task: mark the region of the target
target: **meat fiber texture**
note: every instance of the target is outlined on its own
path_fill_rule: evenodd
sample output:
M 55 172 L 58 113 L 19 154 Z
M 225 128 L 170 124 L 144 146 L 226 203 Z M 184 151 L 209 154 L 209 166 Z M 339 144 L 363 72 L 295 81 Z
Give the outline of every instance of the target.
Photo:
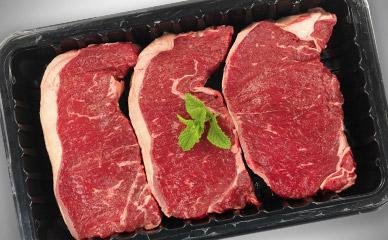
M 343 99 L 337 79 L 320 61 L 321 50 L 325 48 L 336 22 L 336 16 L 317 7 L 305 14 L 284 18 L 277 22 L 264 21 L 253 24 L 238 34 L 237 38 L 228 55 L 223 78 L 223 92 L 230 113 L 234 121 L 248 166 L 261 177 L 276 194 L 286 198 L 302 198 L 312 196 L 320 189 L 339 192 L 354 184 L 356 178 L 355 167 L 351 151 L 344 134 L 342 103 Z
M 76 51 L 72 51 L 59 55 L 50 63 L 45 72 L 41 85 L 41 105 L 40 114 L 46 146 L 52 164 L 54 191 L 56 199 L 64 220 L 75 239 L 84 239 L 97 236 L 106 237 L 116 233 L 125 231 L 129 232 L 142 227 L 150 229 L 159 225 L 161 218 L 157 204 L 149 189 L 141 162 L 140 149 L 129 121 L 119 110 L 118 100 L 124 88 L 123 81 L 119 80 L 124 77 L 130 67 L 135 65 L 139 49 L 131 43 L 115 43 L 113 44 L 96 45 Z
M 210 28 L 200 32 L 194 32 L 177 35 L 167 34 L 157 39 L 141 52 L 133 74 L 129 99 L 129 114 L 137 136 L 141 149 L 147 177 L 151 190 L 163 212 L 166 216 L 186 219 L 203 217 L 209 213 L 220 213 L 229 209 L 241 209 L 248 203 L 258 205 L 250 178 L 245 168 L 236 132 L 220 93 L 204 86 L 208 78 L 220 65 L 225 58 L 232 38 L 233 31 L 232 27 L 221 26 L 216 28 Z M 216 147 L 208 142 L 205 137 L 189 151 L 184 152 L 178 144 L 178 136 L 185 126 L 178 121 L 177 113 L 189 118 L 185 110 L 184 94 L 189 92 L 193 94 L 203 101 L 214 113 L 219 114 L 218 121 L 221 127 L 231 139 L 232 145 L 231 150 L 224 150 Z

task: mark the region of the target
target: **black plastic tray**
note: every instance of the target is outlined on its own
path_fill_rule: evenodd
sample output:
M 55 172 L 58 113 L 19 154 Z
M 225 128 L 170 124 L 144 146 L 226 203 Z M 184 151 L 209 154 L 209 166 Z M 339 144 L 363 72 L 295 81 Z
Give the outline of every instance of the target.
M 340 194 L 320 192 L 315 197 L 298 201 L 282 199 L 274 195 L 266 186 L 261 179 L 251 174 L 258 198 L 263 201 L 263 206 L 258 209 L 251 207 L 218 215 L 211 215 L 203 220 L 187 221 L 164 218 L 160 227 L 151 231 L 142 230 L 135 233 L 115 235 L 109 239 L 204 239 L 228 236 L 363 212 L 378 208 L 388 201 L 387 167 L 388 141 L 388 113 L 367 1 L 350 0 L 211 0 L 209 1 L 191 1 L 74 22 L 16 33 L 2 43 L 0 53 L 1 126 L 12 185 L 12 189 L 23 239 L 52 239 L 59 240 L 71 238 L 57 207 L 52 188 L 51 166 L 45 149 L 39 117 L 40 83 L 45 67 L 56 55 L 71 49 L 83 48 L 89 44 L 122 41 L 132 41 L 142 46 L 146 45 L 165 31 L 177 33 L 223 24 L 234 25 L 236 33 L 251 22 L 266 19 L 273 19 L 306 11 L 311 8 L 319 6 L 337 15 L 338 21 L 328 47 L 322 54 L 322 60 L 331 71 L 336 74 L 340 82 L 345 101 L 344 106 L 346 133 L 357 164 L 357 180 L 355 185 Z M 221 70 L 213 76 L 219 86 L 221 79 Z

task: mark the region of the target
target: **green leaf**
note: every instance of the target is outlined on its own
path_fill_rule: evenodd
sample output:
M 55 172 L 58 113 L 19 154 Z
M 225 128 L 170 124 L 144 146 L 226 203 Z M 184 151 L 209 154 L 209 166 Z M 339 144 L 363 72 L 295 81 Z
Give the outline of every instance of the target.
M 180 134 L 178 140 L 179 145 L 184 151 L 188 151 L 192 149 L 195 144 L 199 142 L 200 139 L 203 132 L 203 130 L 201 130 L 201 126 L 194 121 L 190 120 L 192 121 L 189 121 L 186 127 Z
M 205 122 L 206 121 L 212 120 L 210 119 L 215 115 L 212 113 L 207 109 L 206 118 Z
M 211 117 L 209 130 L 207 135 L 207 139 L 214 145 L 220 148 L 225 149 L 230 149 L 231 147 L 231 143 L 230 139 L 222 130 L 219 126 L 217 122 L 216 118 L 213 114 Z
M 179 115 L 177 115 L 178 120 L 187 127 L 179 134 L 178 141 L 180 147 L 185 151 L 188 151 L 192 149 L 195 144 L 199 142 L 203 133 L 205 129 L 205 123 L 210 121 L 209 132 L 208 130 L 207 138 L 212 144 L 220 148 L 225 149 L 230 149 L 231 145 L 231 142 L 229 138 L 222 130 L 217 123 L 216 116 L 207 108 L 203 102 L 191 94 L 186 92 L 185 97 L 185 107 L 187 112 L 192 119 L 186 119 Z
M 197 120 L 199 120 L 202 116 L 204 111 L 206 114 L 207 109 L 203 102 L 201 101 L 190 93 L 186 93 L 185 96 L 185 103 L 186 111 L 188 112 L 192 119 Z
M 185 125 L 187 125 L 194 120 L 189 120 L 184 118 L 178 114 L 177 117 L 180 122 Z
M 206 121 L 207 116 L 207 112 L 206 109 L 201 110 L 203 111 L 199 111 L 198 115 L 198 119 L 195 119 L 196 122 L 203 128 L 205 128 L 205 123 L 207 120 Z

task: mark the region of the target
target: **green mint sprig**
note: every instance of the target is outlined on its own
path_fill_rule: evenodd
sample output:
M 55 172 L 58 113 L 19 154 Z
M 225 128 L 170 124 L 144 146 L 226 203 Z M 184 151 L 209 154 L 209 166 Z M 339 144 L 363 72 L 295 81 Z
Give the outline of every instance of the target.
M 179 115 L 177 115 L 179 121 L 187 127 L 180 133 L 178 140 L 179 145 L 184 151 L 188 151 L 192 149 L 195 144 L 199 142 L 204 131 L 206 122 L 209 122 L 209 129 L 207 134 L 207 138 L 209 142 L 218 147 L 224 149 L 231 149 L 231 142 L 229 137 L 224 133 L 220 127 L 217 122 L 216 116 L 207 108 L 203 102 L 191 94 L 186 92 L 185 97 L 185 107 L 187 112 L 192 119 L 186 119 Z

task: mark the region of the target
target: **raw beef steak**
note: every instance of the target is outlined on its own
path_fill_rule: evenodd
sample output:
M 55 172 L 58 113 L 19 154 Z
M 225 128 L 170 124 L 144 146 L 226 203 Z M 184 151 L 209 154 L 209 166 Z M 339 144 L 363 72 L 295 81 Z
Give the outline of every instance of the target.
M 227 105 L 237 129 L 242 148 L 249 167 L 267 183 L 276 194 L 286 198 L 301 198 L 314 195 L 320 188 L 339 192 L 355 183 L 355 165 L 344 133 L 342 104 L 343 100 L 336 77 L 320 62 L 320 51 L 326 47 L 336 21 L 336 16 L 325 12 L 321 9 L 313 9 L 308 13 L 283 19 L 276 23 L 265 21 L 256 23 L 240 32 L 228 56 L 226 66 L 224 70 L 223 91 Z
M 129 99 L 129 113 L 141 148 L 148 181 L 152 192 L 166 216 L 173 216 L 179 218 L 200 218 L 211 212 L 219 213 L 229 209 L 241 209 L 248 203 L 258 204 L 254 194 L 252 185 L 248 174 L 244 166 L 237 136 L 232 122 L 219 92 L 203 87 L 208 78 L 219 66 L 226 56 L 231 40 L 233 31 L 232 27 L 221 26 L 214 29 L 209 29 L 199 32 L 176 35 L 168 34 L 157 39 L 141 52 L 133 75 Z M 215 112 L 219 114 L 218 120 L 222 128 L 232 140 L 232 148 L 228 150 L 220 149 L 210 144 L 206 139 L 202 139 L 191 151 L 184 152 L 178 144 L 178 137 L 184 126 L 177 120 L 177 114 L 182 114 L 186 119 L 184 95 L 187 91 L 193 93 Z
M 96 236 L 105 237 L 117 232 L 130 231 L 144 227 L 148 229 L 158 226 L 161 220 L 160 213 L 156 202 L 150 193 L 141 161 L 140 150 L 133 130 L 128 120 L 120 111 L 118 101 L 124 87 L 123 82 L 119 80 L 127 73 L 129 67 L 135 65 L 138 53 L 137 47 L 129 43 L 116 43 L 89 47 L 76 51 L 72 51 L 59 55 L 50 63 L 45 72 L 41 85 L 41 105 L 40 114 L 47 150 L 52 164 L 54 188 L 54 192 L 63 217 L 72 235 L 77 239 L 83 239 Z

